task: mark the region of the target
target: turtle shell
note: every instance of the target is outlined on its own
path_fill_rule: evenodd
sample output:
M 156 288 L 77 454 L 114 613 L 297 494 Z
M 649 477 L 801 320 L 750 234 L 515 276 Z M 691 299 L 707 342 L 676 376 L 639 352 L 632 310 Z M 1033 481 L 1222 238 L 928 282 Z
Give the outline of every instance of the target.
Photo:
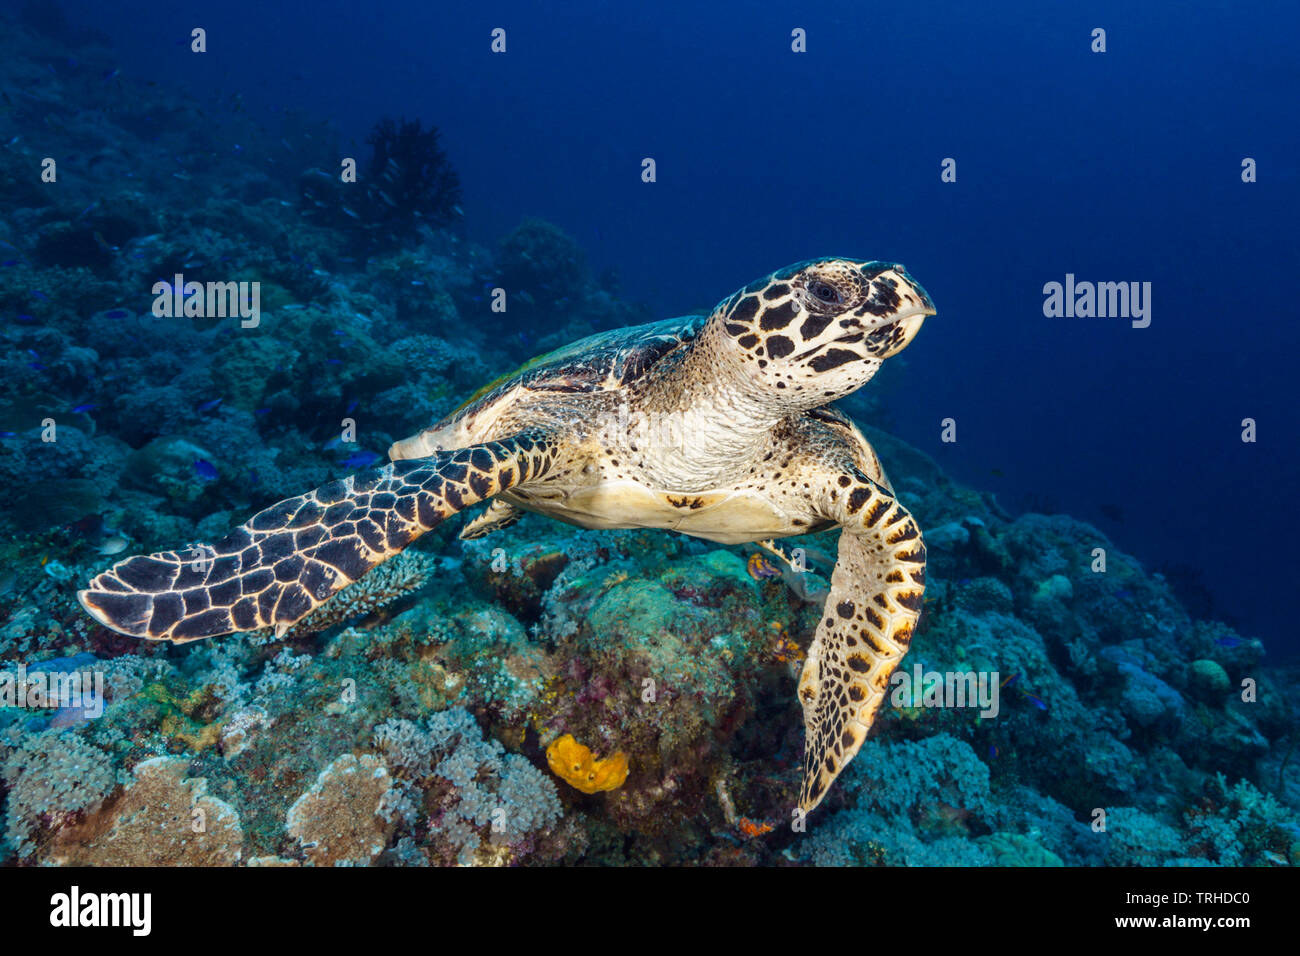
M 442 425 L 478 413 L 520 387 L 539 394 L 605 391 L 619 389 L 645 376 L 666 356 L 695 339 L 706 322 L 706 316 L 694 315 L 597 333 L 530 360 L 519 368 L 482 387 L 443 420 Z

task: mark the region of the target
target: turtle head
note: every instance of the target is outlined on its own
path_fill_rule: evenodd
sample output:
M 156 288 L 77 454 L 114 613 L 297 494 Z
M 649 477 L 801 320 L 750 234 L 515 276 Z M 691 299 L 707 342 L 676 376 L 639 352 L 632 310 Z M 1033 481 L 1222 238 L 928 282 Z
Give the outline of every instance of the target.
M 826 258 L 801 262 L 748 285 L 720 304 L 714 315 L 728 352 L 739 358 L 747 376 L 800 406 L 814 407 L 847 395 L 870 379 L 883 360 L 901 351 L 914 337 L 926 317 L 936 312 L 928 295 L 900 264 L 850 259 Z

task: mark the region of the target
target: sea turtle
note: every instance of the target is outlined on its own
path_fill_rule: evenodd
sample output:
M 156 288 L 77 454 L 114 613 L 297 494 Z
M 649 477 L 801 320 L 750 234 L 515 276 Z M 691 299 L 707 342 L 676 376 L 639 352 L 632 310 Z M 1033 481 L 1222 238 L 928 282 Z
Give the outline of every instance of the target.
M 726 297 L 708 316 L 690 316 L 594 335 L 535 360 L 477 395 L 439 423 L 390 447 L 391 462 L 272 505 L 211 546 L 127 558 L 94 578 L 78 598 L 95 620 L 127 635 L 178 642 L 273 626 L 278 633 L 447 518 L 481 501 L 491 502 L 460 534 L 472 539 L 510 525 L 527 509 L 586 528 L 660 528 L 724 543 L 763 542 L 838 526 L 842 529 L 830 592 L 798 685 L 807 733 L 800 807 L 810 811 L 862 745 L 922 608 L 925 551 L 918 525 L 896 498 L 871 446 L 850 418 L 831 404 L 867 382 L 885 359 L 906 347 L 935 307 L 901 264 L 824 257 L 783 268 Z

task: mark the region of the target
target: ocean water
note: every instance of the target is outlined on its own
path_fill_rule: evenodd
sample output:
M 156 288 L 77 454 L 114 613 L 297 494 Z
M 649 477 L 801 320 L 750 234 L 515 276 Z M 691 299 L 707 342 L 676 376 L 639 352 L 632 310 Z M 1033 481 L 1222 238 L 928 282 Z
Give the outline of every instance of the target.
M 246 778 L 250 762 L 287 761 L 298 788 L 251 787 L 228 799 L 235 826 L 199 858 L 159 844 L 153 858 L 197 865 L 282 856 L 310 863 L 567 862 L 1277 864 L 1300 861 L 1293 691 L 1300 643 L 1290 610 L 1300 457 L 1293 367 L 1300 340 L 1294 285 L 1300 188 L 1295 5 L 1190 3 L 809 5 L 542 3 L 376 5 L 59 0 L 4 10 L 0 319 L 6 331 L 0 453 L 7 485 L 0 660 L 9 670 L 56 659 L 101 673 L 110 688 L 102 716 L 68 700 L 2 713 L 7 862 L 133 863 L 123 849 L 50 824 L 52 808 L 81 820 L 136 786 Z M 834 537 L 796 542 L 824 555 L 815 587 L 756 552 L 657 532 L 579 532 L 536 516 L 475 543 L 441 527 L 279 643 L 264 633 L 166 647 L 105 629 L 80 610 L 74 592 L 119 559 L 216 540 L 260 508 L 383 462 L 389 448 L 526 360 L 589 334 L 709 310 L 739 288 L 789 264 L 826 255 L 903 264 L 937 306 L 914 341 L 842 407 L 862 424 L 931 547 L 930 584 L 905 673 L 977 671 L 1001 691 L 1003 719 L 895 699 L 806 831 L 786 834 L 803 744 L 796 685 L 835 557 Z M 344 787 L 353 762 L 374 770 L 384 810 L 363 849 L 315 846 L 312 795 Z M 176 279 L 243 283 L 245 314 L 160 319 Z M 595 756 L 609 789 L 586 794 L 564 782 L 563 734 Z M 348 666 L 366 669 L 333 731 L 317 726 L 336 681 L 358 680 Z M 93 769 L 76 795 L 49 784 L 65 750 Z M 642 834 L 623 858 L 596 848 L 609 831 Z M 1114 810 L 1111 842 L 1090 841 L 1095 807 Z M 497 839 L 492 813 L 505 808 L 520 837 Z M 1049 753 L 1090 768 L 1066 774 Z

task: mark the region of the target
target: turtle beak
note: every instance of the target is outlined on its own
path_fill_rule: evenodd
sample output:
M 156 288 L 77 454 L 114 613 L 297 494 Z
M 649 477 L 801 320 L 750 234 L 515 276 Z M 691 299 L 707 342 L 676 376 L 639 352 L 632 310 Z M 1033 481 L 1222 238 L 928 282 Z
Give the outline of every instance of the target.
M 904 266 L 898 264 L 886 274 L 896 282 L 894 289 L 900 300 L 897 314 L 877 323 L 877 328 L 887 328 L 891 330 L 886 351 L 876 354 L 878 358 L 887 358 L 898 353 L 909 344 L 919 331 L 925 319 L 937 313 L 934 303 L 928 294 L 907 272 Z

